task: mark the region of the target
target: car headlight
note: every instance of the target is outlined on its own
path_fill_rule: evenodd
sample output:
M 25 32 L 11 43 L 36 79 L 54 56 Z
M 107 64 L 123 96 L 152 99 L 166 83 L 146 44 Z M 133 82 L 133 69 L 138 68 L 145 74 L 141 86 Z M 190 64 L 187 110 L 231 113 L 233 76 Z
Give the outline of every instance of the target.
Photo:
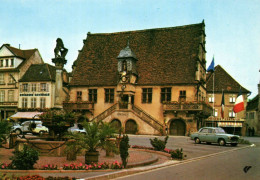
M 231 138 L 229 135 L 228 139 L 230 140 Z

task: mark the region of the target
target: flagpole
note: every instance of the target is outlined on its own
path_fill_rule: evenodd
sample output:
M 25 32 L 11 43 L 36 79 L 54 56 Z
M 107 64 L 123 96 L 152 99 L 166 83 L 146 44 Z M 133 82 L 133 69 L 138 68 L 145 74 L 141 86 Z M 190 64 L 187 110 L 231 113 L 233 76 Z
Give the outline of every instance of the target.
M 213 71 L 213 121 L 214 123 L 215 116 L 214 107 L 215 99 L 214 88 L 215 84 L 214 86 L 215 82 L 214 83 L 215 79 L 215 67 L 214 66 L 216 65 L 213 65 L 214 70 Z M 214 61 L 214 54 L 213 56 L 213 63 Z M 212 122 L 212 127 L 213 125 L 213 124 Z M 214 126 L 215 126 L 215 125 L 214 124 Z

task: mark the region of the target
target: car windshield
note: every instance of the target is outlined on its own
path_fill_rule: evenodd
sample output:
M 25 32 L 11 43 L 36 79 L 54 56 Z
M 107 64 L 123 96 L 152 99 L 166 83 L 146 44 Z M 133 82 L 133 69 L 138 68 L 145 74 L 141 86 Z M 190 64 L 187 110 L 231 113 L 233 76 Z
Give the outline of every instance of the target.
M 225 134 L 225 133 L 224 129 L 220 128 L 216 128 L 218 129 L 215 129 L 216 133 L 220 133 Z

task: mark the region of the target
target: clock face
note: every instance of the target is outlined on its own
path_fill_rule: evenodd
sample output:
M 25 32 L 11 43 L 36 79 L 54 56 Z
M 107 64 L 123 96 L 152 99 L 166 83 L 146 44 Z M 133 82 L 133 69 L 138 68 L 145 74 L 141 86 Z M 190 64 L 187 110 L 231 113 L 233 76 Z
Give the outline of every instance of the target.
M 121 80 L 123 81 L 121 82 L 126 82 L 127 79 L 126 76 L 122 76 Z

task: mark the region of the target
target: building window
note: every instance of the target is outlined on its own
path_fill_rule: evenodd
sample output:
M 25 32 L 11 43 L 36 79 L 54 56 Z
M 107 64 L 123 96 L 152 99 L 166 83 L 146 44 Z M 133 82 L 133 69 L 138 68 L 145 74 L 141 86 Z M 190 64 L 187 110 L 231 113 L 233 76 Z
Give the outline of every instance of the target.
M 31 108 L 36 108 L 36 98 L 31 98 Z
M 11 84 L 15 83 L 14 75 L 11 73 L 10 72 L 8 79 L 9 77 L 9 83 Z
M 229 110 L 229 117 L 231 118 L 235 117 L 235 112 L 234 114 L 233 110 Z
M 82 101 L 82 91 L 77 91 L 77 101 Z
M 230 95 L 229 100 L 230 103 L 235 103 L 236 99 L 236 95 L 232 94 L 234 95 Z
M 22 108 L 27 108 L 28 106 L 28 101 L 27 103 L 28 99 L 26 98 L 22 98 Z
M 114 89 L 105 89 L 105 102 L 108 103 L 113 103 L 114 101 Z
M 5 100 L 5 91 L 4 90 L 0 90 L 0 102 L 4 102 Z
M 40 98 L 40 108 L 42 109 L 46 108 L 46 98 Z
M 32 92 L 36 92 L 37 90 L 37 84 L 36 83 L 32 83 L 31 86 L 31 90 Z
M 4 60 L 0 60 L 0 67 L 1 67 L 5 66 L 3 64 Z
M 28 84 L 26 83 L 27 84 L 22 84 L 22 92 L 28 92 L 29 88 L 28 90 Z
M 48 88 L 48 84 L 46 83 L 41 83 L 40 86 L 40 91 L 43 92 L 48 92 L 49 91 Z
M 255 113 L 253 112 L 249 112 L 249 119 L 254 119 L 255 117 Z
M 4 74 L 2 73 L 0 73 L 0 84 L 4 84 L 5 83 L 4 80 Z
M 92 102 L 97 103 L 97 89 L 89 89 L 89 101 Z
M 8 90 L 8 100 L 9 102 L 13 102 L 14 100 L 14 90 Z
M 152 103 L 152 88 L 143 88 L 142 91 L 143 91 L 142 94 L 142 103 Z
M 9 61 L 10 60 L 6 59 L 6 63 L 5 66 L 8 67 L 9 65 Z
M 11 61 L 10 67 L 14 67 L 14 59 L 11 59 L 10 63 Z
M 218 110 L 216 109 L 214 109 L 214 117 L 217 117 L 218 115 Z
M 171 88 L 161 88 L 161 102 L 167 101 L 167 102 L 171 101 Z
M 186 90 L 182 90 L 180 91 L 179 100 L 181 102 L 185 102 L 186 100 Z M 199 92 L 199 101 L 201 99 L 201 95 Z
M 209 94 L 209 103 L 213 103 L 214 101 L 214 94 Z

